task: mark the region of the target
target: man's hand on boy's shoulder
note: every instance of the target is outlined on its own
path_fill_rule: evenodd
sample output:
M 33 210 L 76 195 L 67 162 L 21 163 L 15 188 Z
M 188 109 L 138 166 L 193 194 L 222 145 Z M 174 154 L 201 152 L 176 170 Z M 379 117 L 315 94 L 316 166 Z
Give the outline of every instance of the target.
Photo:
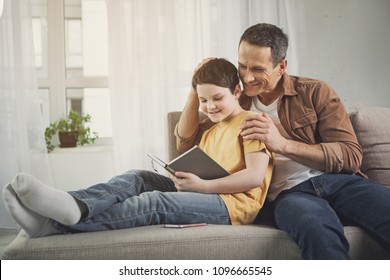
M 245 122 L 240 127 L 242 131 L 241 134 L 244 140 L 249 140 L 254 139 L 262 141 L 267 147 L 270 151 L 282 154 L 284 150 L 284 146 L 287 144 L 287 139 L 283 137 L 280 133 L 278 129 L 270 117 L 265 113 L 260 114 L 247 115 Z

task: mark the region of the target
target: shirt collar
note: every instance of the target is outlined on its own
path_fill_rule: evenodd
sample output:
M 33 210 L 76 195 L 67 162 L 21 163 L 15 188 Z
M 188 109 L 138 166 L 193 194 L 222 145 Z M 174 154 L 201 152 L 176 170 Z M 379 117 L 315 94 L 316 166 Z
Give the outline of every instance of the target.
M 292 96 L 297 95 L 297 93 L 293 85 L 293 82 L 291 77 L 285 72 L 284 73 L 281 79 L 282 80 L 283 94 L 283 95 Z

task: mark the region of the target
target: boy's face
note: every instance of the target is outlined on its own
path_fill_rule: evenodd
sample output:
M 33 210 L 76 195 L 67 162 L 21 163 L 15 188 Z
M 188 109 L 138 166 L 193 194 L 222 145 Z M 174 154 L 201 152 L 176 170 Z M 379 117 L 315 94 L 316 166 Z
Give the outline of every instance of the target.
M 228 88 L 220 87 L 215 85 L 209 84 L 203 84 L 201 85 L 197 85 L 196 89 L 198 96 L 200 104 L 200 109 L 209 117 L 212 122 L 219 122 L 224 121 L 229 119 L 241 111 L 241 108 L 239 104 L 238 99 L 240 95 L 240 89 L 238 85 L 233 95 Z

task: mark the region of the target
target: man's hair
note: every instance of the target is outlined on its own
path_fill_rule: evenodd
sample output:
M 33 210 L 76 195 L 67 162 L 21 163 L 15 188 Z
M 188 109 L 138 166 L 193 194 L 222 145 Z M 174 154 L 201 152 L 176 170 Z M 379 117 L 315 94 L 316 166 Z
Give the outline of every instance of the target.
M 274 67 L 286 57 L 287 50 L 288 46 L 288 36 L 278 27 L 274 25 L 265 23 L 260 23 L 247 28 L 241 37 L 239 45 L 244 41 L 252 45 L 263 46 L 271 48 L 271 53 Z
M 238 71 L 236 67 L 232 63 L 225 59 L 221 58 L 217 58 L 209 61 L 200 67 L 195 73 L 192 79 L 192 85 L 195 90 L 197 85 L 206 84 L 212 84 L 220 87 L 229 88 L 232 94 L 234 93 L 236 87 L 239 83 Z

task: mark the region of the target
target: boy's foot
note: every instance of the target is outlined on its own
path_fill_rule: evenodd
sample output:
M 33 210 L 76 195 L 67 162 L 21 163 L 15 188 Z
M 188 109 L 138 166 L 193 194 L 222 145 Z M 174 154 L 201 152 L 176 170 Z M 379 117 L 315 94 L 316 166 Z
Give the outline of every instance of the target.
M 18 174 L 11 183 L 12 187 L 23 205 L 39 215 L 53 219 L 60 223 L 67 225 L 72 225 L 77 223 L 80 219 L 81 215 L 81 211 L 74 197 L 65 191 L 63 191 L 52 188 L 41 182 L 32 176 L 27 174 Z
M 7 209 L 11 215 L 14 219 L 26 233 L 28 237 L 33 238 L 41 237 L 51 235 L 58 234 L 59 232 L 51 223 L 49 218 L 41 216 L 37 214 L 22 205 L 17 195 L 9 183 L 3 190 L 3 196 L 5 203 Z

